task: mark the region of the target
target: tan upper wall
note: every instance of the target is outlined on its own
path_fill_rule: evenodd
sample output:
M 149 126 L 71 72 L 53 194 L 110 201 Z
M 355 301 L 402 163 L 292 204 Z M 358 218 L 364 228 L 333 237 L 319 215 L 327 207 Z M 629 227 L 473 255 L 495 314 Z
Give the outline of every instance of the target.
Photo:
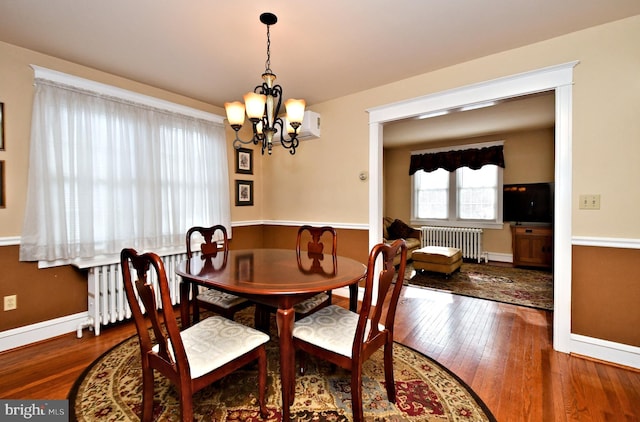
M 277 147 L 272 157 L 260 157 L 260 151 L 254 151 L 256 170 L 249 180 L 255 180 L 256 206 L 231 208 L 234 221 L 268 220 L 329 222 L 368 224 L 368 182 L 358 179 L 359 172 L 368 170 L 368 109 L 377 106 L 576 60 L 573 106 L 573 236 L 640 238 L 640 225 L 636 225 L 636 210 L 640 203 L 640 189 L 628 190 L 629 181 L 640 180 L 640 168 L 635 162 L 640 153 L 640 127 L 637 116 L 640 105 L 640 53 L 635 40 L 640 39 L 640 15 L 630 18 L 475 60 L 309 107 L 322 117 L 322 138 L 303 142 L 295 157 Z M 7 209 L 0 209 L 0 237 L 20 235 L 24 209 L 31 110 L 33 73 L 28 64 L 35 64 L 223 115 L 222 109 L 161 90 L 0 42 L 0 99 L 6 106 L 6 151 L 0 152 L 0 160 L 6 161 Z M 598 212 L 577 210 L 578 196 L 581 192 L 601 194 L 601 208 Z M 233 157 L 230 153 L 230 172 L 233 173 Z
M 366 110 L 373 107 L 576 60 L 581 62 L 574 68 L 573 111 L 573 152 L 572 235 L 632 238 L 640 238 L 640 227 L 637 223 L 637 209 L 640 205 L 640 189 L 628 190 L 629 182 L 640 180 L 640 168 L 636 162 L 640 154 L 640 126 L 637 114 L 640 109 L 640 49 L 636 48 L 640 35 L 640 15 L 630 18 L 464 63 L 324 103 L 312 105 L 312 109 L 322 115 L 322 137 L 303 144 L 295 158 L 286 157 L 281 151 L 265 163 L 265 218 L 295 220 L 323 220 L 368 223 L 368 183 L 359 181 L 357 173 L 368 168 L 368 119 Z M 597 211 L 578 210 L 578 194 L 596 193 L 601 195 L 601 209 Z M 304 201 L 305 207 L 298 206 L 300 199 Z
M 32 105 L 34 88 L 33 83 L 34 72 L 30 65 L 36 65 L 143 94 L 219 115 L 224 115 L 224 109 L 215 106 L 106 73 L 8 44 L 0 41 L 0 102 L 4 103 L 5 111 L 5 151 L 0 151 L 0 159 L 5 161 L 6 208 L 0 210 L 0 237 L 17 237 L 21 234 L 26 197 Z M 235 158 L 231 145 L 234 135 L 233 130 L 227 126 L 227 138 L 229 142 L 228 162 L 230 175 L 230 191 L 232 203 L 232 220 L 254 220 L 262 218 L 262 201 L 259 181 L 262 168 L 259 151 L 254 154 L 254 175 L 238 175 L 234 174 Z M 258 197 L 253 207 L 233 207 L 234 193 L 234 183 L 236 179 L 255 181 L 254 191 Z M 249 139 L 248 129 L 243 128 L 241 134 L 243 139 Z

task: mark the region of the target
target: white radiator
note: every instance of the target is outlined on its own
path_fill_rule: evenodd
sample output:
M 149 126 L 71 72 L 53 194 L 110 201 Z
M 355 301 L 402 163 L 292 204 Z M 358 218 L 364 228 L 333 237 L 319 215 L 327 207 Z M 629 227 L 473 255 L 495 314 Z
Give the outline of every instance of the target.
M 482 249 L 482 229 L 478 228 L 444 227 L 432 226 L 421 226 L 422 236 L 422 247 L 429 246 L 438 246 L 459 248 L 462 252 L 463 258 L 472 259 L 476 259 L 479 264 L 483 258 L 485 262 L 488 260 L 486 255 Z
M 100 334 L 100 326 L 111 324 L 131 318 L 132 314 L 126 296 L 119 262 L 89 268 L 88 277 L 88 319 L 77 328 L 77 338 L 82 337 L 82 329 L 88 327 L 96 336 Z M 180 295 L 179 286 L 182 279 L 174 273 L 179 263 L 187 258 L 186 252 L 162 257 L 169 284 L 171 295 L 171 303 L 175 305 L 180 303 Z M 157 283 L 157 278 L 154 271 L 150 271 L 150 278 L 157 296 L 156 301 L 160 306 L 159 289 Z M 144 306 L 139 302 L 144 312 Z

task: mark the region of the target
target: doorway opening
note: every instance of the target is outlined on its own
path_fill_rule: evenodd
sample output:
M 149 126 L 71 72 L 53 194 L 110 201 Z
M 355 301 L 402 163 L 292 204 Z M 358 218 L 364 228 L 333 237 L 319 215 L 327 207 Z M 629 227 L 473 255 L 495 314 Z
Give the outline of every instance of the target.
M 570 348 L 571 276 L 571 246 L 572 126 L 572 95 L 573 69 L 578 62 L 564 64 L 498 79 L 369 109 L 369 171 L 370 175 L 369 194 L 369 244 L 370 248 L 382 239 L 383 197 L 382 174 L 383 156 L 383 135 L 384 125 L 394 121 L 415 117 L 423 114 L 458 108 L 469 105 L 538 93 L 551 90 L 555 91 L 555 111 L 556 115 L 555 138 L 555 194 L 554 213 L 555 217 L 554 262 L 563 264 L 554 266 L 554 310 L 553 339 L 554 349 L 558 351 L 568 353 Z

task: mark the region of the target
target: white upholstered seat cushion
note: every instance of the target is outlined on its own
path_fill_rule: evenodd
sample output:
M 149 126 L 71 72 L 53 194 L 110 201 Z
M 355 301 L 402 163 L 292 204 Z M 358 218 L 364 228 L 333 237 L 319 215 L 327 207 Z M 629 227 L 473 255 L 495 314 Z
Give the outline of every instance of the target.
M 203 320 L 181 332 L 182 339 L 189 364 L 192 379 L 199 377 L 219 367 L 250 351 L 260 345 L 268 342 L 270 337 L 265 333 L 220 316 L 213 316 Z M 155 345 L 153 349 L 156 353 L 159 349 L 159 346 Z M 173 357 L 173 350 L 170 345 L 169 350 Z
M 232 294 L 220 291 L 213 289 L 207 289 L 197 295 L 197 299 L 226 309 L 239 304 L 247 301 L 247 299 L 240 297 L 236 296 Z
M 359 316 L 358 314 L 336 305 L 330 305 L 294 323 L 293 336 L 302 340 L 308 343 L 316 345 L 350 358 L 352 357 L 352 349 Z M 365 334 L 365 339 L 369 330 L 368 325 Z M 379 325 L 379 329 L 383 330 L 385 326 Z
M 296 313 L 305 314 L 315 308 L 322 303 L 328 300 L 329 297 L 327 293 L 323 292 L 318 294 L 299 303 L 294 306 L 294 310 Z

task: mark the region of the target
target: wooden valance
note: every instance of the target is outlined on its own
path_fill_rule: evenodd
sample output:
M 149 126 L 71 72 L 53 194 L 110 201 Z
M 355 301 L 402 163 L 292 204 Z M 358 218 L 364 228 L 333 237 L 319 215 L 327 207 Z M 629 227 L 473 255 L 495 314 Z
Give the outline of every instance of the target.
M 486 165 L 492 164 L 504 168 L 503 144 L 479 149 L 455 150 L 433 153 L 411 155 L 409 175 L 412 175 L 419 170 L 423 170 L 428 173 L 441 168 L 451 172 L 461 167 L 469 167 L 470 169 L 477 170 Z

